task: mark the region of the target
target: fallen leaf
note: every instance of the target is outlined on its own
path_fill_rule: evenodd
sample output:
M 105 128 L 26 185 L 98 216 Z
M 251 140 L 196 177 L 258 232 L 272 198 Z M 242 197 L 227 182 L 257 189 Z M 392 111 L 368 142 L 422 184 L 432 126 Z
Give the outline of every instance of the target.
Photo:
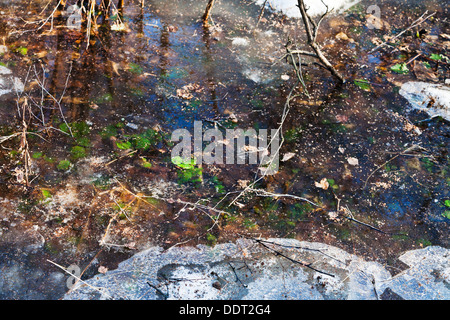
M 247 180 L 238 180 L 237 182 L 239 187 L 243 189 L 247 187 L 249 182 L 251 181 Z
M 292 158 L 297 154 L 294 153 L 288 153 L 284 154 L 284 155 L 281 161 L 285 162 L 286 161 Z
M 353 157 L 349 157 L 348 159 L 347 157 L 347 161 L 350 165 L 355 166 L 359 165 L 359 161 L 358 159 Z
M 98 268 L 98 272 L 104 274 L 108 271 L 108 268 L 103 266 L 101 266 Z
M 49 53 L 45 50 L 43 50 L 35 54 L 37 58 L 43 58 Z
M 328 212 L 328 215 L 331 220 L 337 220 L 338 216 L 338 212 L 332 211 L 333 212 Z
M 315 182 L 315 186 L 324 190 L 327 190 L 329 187 L 329 181 L 328 183 L 327 178 L 323 178 L 320 182 Z
M 402 64 L 397 64 L 391 67 L 391 70 L 396 73 L 401 74 L 406 74 L 410 71 L 409 70 L 406 64 L 407 63 L 400 63 Z
M 345 41 L 349 40 L 349 37 L 343 32 L 338 32 L 340 33 L 336 34 L 335 38 L 339 40 L 347 40 Z
M 114 73 L 117 73 L 115 74 L 120 75 L 119 72 L 119 64 L 115 62 L 111 61 L 110 61 L 112 69 L 113 69 Z

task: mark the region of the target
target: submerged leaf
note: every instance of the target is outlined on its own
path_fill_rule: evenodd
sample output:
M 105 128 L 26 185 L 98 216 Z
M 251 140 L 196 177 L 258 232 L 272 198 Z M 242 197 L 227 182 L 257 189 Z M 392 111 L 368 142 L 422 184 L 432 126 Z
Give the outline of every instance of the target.
M 406 74 L 410 71 L 409 70 L 406 64 L 406 63 L 400 63 L 402 64 L 397 64 L 391 67 L 391 70 L 399 74 Z
M 124 150 L 131 149 L 132 145 L 131 142 L 127 141 L 122 141 L 124 142 L 117 141 L 116 144 L 116 146 L 120 149 Z
M 359 88 L 363 90 L 370 91 L 371 85 L 370 87 L 370 83 L 366 80 L 360 79 L 356 79 L 358 80 L 354 80 L 354 84 L 359 87 Z
M 440 61 L 438 60 L 443 60 L 443 57 L 439 54 L 431 54 L 430 59 Z
M 348 159 L 347 157 L 347 161 L 350 165 L 355 166 L 359 165 L 359 163 L 358 159 L 353 157 L 349 157 Z

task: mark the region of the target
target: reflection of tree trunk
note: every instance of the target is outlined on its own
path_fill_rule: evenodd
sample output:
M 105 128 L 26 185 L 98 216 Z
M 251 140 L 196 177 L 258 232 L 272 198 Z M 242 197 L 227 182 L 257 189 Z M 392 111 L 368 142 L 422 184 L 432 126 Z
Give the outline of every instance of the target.
M 211 37 L 209 28 L 205 24 L 203 27 L 203 36 L 202 38 L 204 42 L 205 46 L 205 50 L 204 52 L 206 57 L 206 61 L 207 65 L 205 67 L 208 85 L 210 89 L 213 105 L 214 110 L 217 110 L 218 108 L 216 89 L 216 80 L 214 74 L 214 70 L 213 72 L 211 64 L 213 61 L 213 55 L 211 52 L 210 43 L 211 45 Z
M 62 1 L 56 0 L 56 2 L 58 5 L 58 10 L 63 10 L 66 4 L 66 0 L 60 0 Z M 31 1 L 30 2 L 31 4 Z
M 165 23 L 161 29 L 160 42 L 160 49 L 161 47 L 160 54 L 160 61 L 159 65 L 161 70 L 160 75 L 164 77 L 167 73 L 168 58 L 167 60 L 168 51 L 170 47 L 169 34 L 167 26 L 166 27 Z
M 210 16 L 211 11 L 213 7 L 215 0 L 209 0 L 204 14 L 203 16 L 203 20 L 204 24 L 207 24 Z
M 48 91 L 55 97 L 57 97 L 60 90 L 61 89 L 61 93 L 63 89 L 59 87 L 61 83 L 64 84 L 66 80 L 61 78 L 64 74 L 64 69 L 66 59 L 63 45 L 64 37 L 65 32 L 63 28 L 56 28 L 57 35 L 56 36 L 56 49 L 55 54 L 54 67 L 50 81 Z M 54 17 L 54 22 L 57 27 L 63 25 L 62 16 L 59 14 Z M 58 107 L 54 101 L 53 109 L 51 110 L 51 114 L 55 114 L 59 113 Z M 42 115 L 44 122 L 46 115 Z
M 142 6 L 140 12 L 140 13 L 137 18 L 138 28 L 138 33 L 141 37 L 142 36 L 144 35 L 144 11 Z
M 117 9 L 118 7 L 119 12 L 123 13 L 124 1 L 125 0 L 119 0 L 118 3 Z
M 117 98 L 115 94 L 114 80 L 114 76 L 116 75 L 113 71 L 111 56 L 111 33 L 109 24 L 109 20 L 106 20 L 105 23 L 108 26 L 104 30 L 104 37 L 102 37 L 104 45 L 102 46 L 103 50 L 104 60 L 103 64 L 105 69 L 105 75 L 107 76 L 108 80 L 107 79 L 108 85 L 107 83 L 108 92 L 111 96 L 111 109 L 116 111 L 118 107 Z
M 102 4 L 105 17 L 109 17 L 109 13 L 111 5 L 111 0 L 102 0 Z
M 90 93 L 92 92 L 92 87 L 95 82 L 93 81 L 95 76 L 99 69 L 95 59 L 96 55 L 96 46 L 90 46 L 82 55 L 81 61 L 73 61 L 73 68 L 71 76 L 72 82 L 71 80 L 72 86 L 67 90 L 72 98 L 72 102 L 70 105 L 70 122 L 84 120 L 88 115 Z

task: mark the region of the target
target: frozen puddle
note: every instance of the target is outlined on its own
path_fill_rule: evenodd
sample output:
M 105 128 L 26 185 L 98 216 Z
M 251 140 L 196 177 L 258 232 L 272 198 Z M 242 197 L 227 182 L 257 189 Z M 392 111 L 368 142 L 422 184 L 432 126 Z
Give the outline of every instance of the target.
M 432 117 L 441 116 L 450 122 L 450 87 L 445 85 L 420 82 L 408 82 L 403 84 L 399 92 L 405 99 L 407 99 L 413 108 L 424 111 Z
M 308 9 L 308 13 L 312 16 L 315 16 L 326 12 L 326 7 L 324 3 L 329 7 L 329 10 L 334 9 L 334 12 L 341 12 L 346 10 L 356 4 L 360 2 L 360 0 L 323 0 L 323 4 L 321 0 L 305 0 L 305 4 Z M 298 2 L 297 0 L 267 0 L 266 7 L 270 8 L 276 11 L 281 12 L 287 16 L 293 18 L 299 18 L 301 17 L 299 9 L 297 6 Z M 260 5 L 264 4 L 265 0 L 255 0 L 256 4 Z

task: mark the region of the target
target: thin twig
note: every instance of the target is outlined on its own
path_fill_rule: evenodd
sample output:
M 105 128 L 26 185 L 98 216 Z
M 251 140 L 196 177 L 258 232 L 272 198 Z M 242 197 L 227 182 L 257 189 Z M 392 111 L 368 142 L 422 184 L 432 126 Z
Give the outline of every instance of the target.
M 413 151 L 417 149 L 420 149 L 421 147 L 417 145 L 413 145 L 402 152 L 393 157 L 381 165 L 379 166 L 373 171 L 371 173 L 367 178 L 365 181 L 363 188 L 364 189 L 366 188 L 368 181 L 378 170 L 384 167 L 384 166 L 400 156 L 407 155 L 408 152 Z
M 265 0 L 263 4 L 262 5 L 260 13 L 255 27 L 257 27 L 259 24 L 264 12 L 264 10 L 268 0 Z
M 108 298 L 113 299 L 111 296 L 104 291 L 104 288 L 98 287 L 91 285 L 77 276 L 67 270 L 67 268 L 65 268 L 62 266 L 52 261 L 47 259 L 47 261 L 63 270 L 63 271 L 67 273 L 79 281 L 91 288 L 99 292 L 103 295 L 107 296 Z
M 420 25 L 422 23 L 427 20 L 431 17 L 437 13 L 435 12 L 429 15 L 424 18 L 424 16 L 429 12 L 427 11 L 423 14 L 416 20 L 407 28 L 402 31 L 394 37 L 382 43 L 371 50 L 368 52 L 371 53 L 377 50 L 383 46 L 388 44 L 388 42 L 392 42 L 397 39 L 406 32 L 411 29 L 415 27 Z
M 273 253 L 277 256 L 280 256 L 294 263 L 310 269 L 319 273 L 333 277 L 335 277 L 335 275 L 319 270 L 314 267 L 311 266 L 311 264 L 293 259 L 279 251 L 276 250 L 272 248 L 262 241 L 258 239 L 250 238 L 254 241 L 261 245 L 265 248 Z

